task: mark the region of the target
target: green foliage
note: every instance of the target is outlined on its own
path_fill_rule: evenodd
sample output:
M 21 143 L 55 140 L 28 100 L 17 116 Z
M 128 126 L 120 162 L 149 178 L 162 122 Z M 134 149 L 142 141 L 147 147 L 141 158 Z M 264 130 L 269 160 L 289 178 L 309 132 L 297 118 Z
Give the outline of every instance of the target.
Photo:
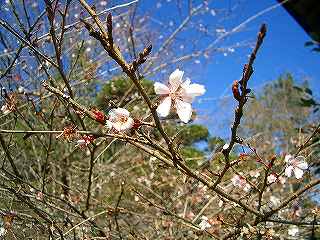
M 225 143 L 225 142 L 222 138 L 218 137 L 210 137 L 208 140 L 208 150 L 212 152 L 212 151 L 216 151 L 214 152 L 221 150 L 221 149 Z
M 137 90 L 130 79 L 126 78 L 127 77 L 119 76 L 121 77 L 116 77 L 105 83 L 100 91 L 97 96 L 96 101 L 97 106 L 101 108 L 102 109 L 109 109 L 113 105 L 120 102 L 121 101 L 123 101 L 123 105 L 129 102 L 135 94 L 139 94 Z M 149 80 L 145 79 L 142 79 L 141 82 L 147 93 L 152 94 L 153 88 L 153 82 Z M 125 96 L 128 96 L 124 99 L 121 99 Z
M 199 162 L 203 162 L 202 161 L 204 157 L 204 152 L 192 146 L 186 146 L 181 149 L 181 153 L 184 158 L 185 159 L 188 166 L 193 168 L 197 167 Z
M 320 105 L 316 100 L 313 95 L 313 93 L 311 89 L 307 87 L 295 86 L 294 87 L 295 89 L 299 91 L 302 95 L 301 99 L 299 104 L 303 107 L 313 108 L 313 112 L 315 113 L 319 110 L 320 106 Z
M 209 135 L 209 131 L 208 130 L 205 126 L 197 124 L 193 124 L 185 127 L 179 127 L 178 130 L 179 131 L 181 130 L 180 138 L 183 140 L 183 144 L 188 145 L 190 145 L 200 141 L 206 141 Z
M 305 92 L 299 91 L 291 74 L 287 74 L 282 76 L 281 76 L 275 81 L 265 86 L 261 93 L 257 95 L 256 99 L 249 101 L 246 108 L 244 121 L 242 125 L 242 136 L 246 137 L 255 135 L 259 133 L 263 133 L 263 137 L 262 141 L 265 143 L 275 144 L 274 137 L 277 137 L 277 145 L 282 147 L 282 149 L 289 149 L 292 144 L 290 144 L 290 139 L 296 135 L 297 131 L 307 124 L 313 110 L 308 106 L 301 104 L 301 99 L 305 96 Z M 298 87 L 305 89 L 309 89 L 307 82 Z

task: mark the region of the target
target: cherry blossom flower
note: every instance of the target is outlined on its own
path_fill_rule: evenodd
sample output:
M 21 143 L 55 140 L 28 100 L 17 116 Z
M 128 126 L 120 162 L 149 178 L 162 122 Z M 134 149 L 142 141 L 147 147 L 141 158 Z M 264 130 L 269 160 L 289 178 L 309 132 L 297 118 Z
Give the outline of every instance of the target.
M 132 128 L 134 124 L 134 120 L 128 115 L 130 115 L 129 111 L 123 108 L 114 108 L 116 109 L 111 109 L 109 113 L 109 118 L 106 122 L 106 125 L 110 128 L 114 129 L 119 132 L 123 132 L 128 130 Z
M 275 173 L 271 173 L 267 178 L 267 180 L 268 184 L 269 184 L 273 183 L 277 181 L 277 175 Z
M 227 150 L 229 147 L 229 143 L 228 145 L 227 143 L 223 145 L 223 150 Z
M 195 97 L 203 95 L 205 93 L 205 89 L 203 85 L 197 84 L 191 84 L 190 78 L 185 81 L 182 80 L 184 72 L 177 69 L 169 76 L 169 82 L 167 86 L 159 82 L 155 82 L 154 87 L 155 93 L 161 96 L 162 100 L 160 104 L 157 109 L 157 113 L 158 113 L 160 117 L 166 117 L 169 113 L 172 106 L 176 109 L 177 114 L 182 122 L 186 123 L 190 120 L 192 113 L 192 109 L 191 104 Z
M 278 176 L 280 177 L 278 179 L 279 181 L 283 186 L 286 182 L 286 178 L 282 176 Z
M 297 235 L 299 232 L 299 228 L 296 226 L 294 225 L 289 228 L 288 229 L 288 235 L 293 236 L 293 237 Z
M 11 111 L 8 106 L 9 105 L 5 104 L 1 107 L 1 110 L 5 116 L 6 115 L 9 114 Z
M 39 193 L 38 191 L 35 198 L 40 201 L 42 201 L 44 197 L 44 194 L 43 193 L 39 191 Z
M 257 178 L 261 175 L 260 174 L 259 170 L 253 170 L 249 172 L 249 175 L 253 178 Z
M 3 236 L 5 236 L 6 232 L 6 229 L 4 227 L 0 227 L 0 237 Z
M 199 224 L 200 229 L 203 230 L 204 230 L 211 227 L 211 225 L 208 221 L 208 218 L 205 216 L 201 216 L 201 222 Z
M 251 186 L 246 182 L 245 178 L 239 175 L 234 175 L 232 179 L 231 180 L 232 184 L 237 187 L 241 188 L 246 192 L 248 192 L 250 190 Z
M 306 170 L 308 167 L 308 165 L 303 156 L 299 156 L 295 157 L 291 155 L 286 155 L 285 157 L 285 161 L 287 164 L 287 166 L 285 170 L 285 174 L 287 177 L 291 177 L 292 173 L 293 172 L 297 180 L 298 179 L 302 178 L 305 169 Z

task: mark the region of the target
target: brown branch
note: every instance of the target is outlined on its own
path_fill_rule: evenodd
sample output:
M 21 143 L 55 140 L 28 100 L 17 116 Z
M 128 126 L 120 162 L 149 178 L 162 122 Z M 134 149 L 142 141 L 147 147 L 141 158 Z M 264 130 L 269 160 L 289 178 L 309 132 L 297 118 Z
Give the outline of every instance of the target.
M 239 81 L 241 93 L 238 105 L 235 110 L 234 120 L 233 124 L 231 128 L 231 139 L 228 148 L 223 151 L 227 163 L 229 160 L 229 154 L 231 151 L 235 143 L 239 142 L 237 135 L 237 131 L 240 124 L 241 119 L 243 115 L 243 108 L 245 104 L 247 101 L 247 95 L 250 90 L 247 88 L 247 84 L 253 72 L 253 64 L 256 57 L 257 53 L 261 46 L 263 42 L 263 40 L 266 34 L 266 25 L 263 24 L 260 28 L 257 39 L 255 47 L 253 51 L 250 56 L 248 63 L 244 65 L 243 74 L 241 80 Z
M 18 170 L 10 153 L 4 139 L 3 138 L 1 134 L 0 135 L 0 143 L 7 158 L 8 159 L 11 166 L 15 175 L 19 178 L 22 178 Z
M 263 24 L 260 28 L 257 39 L 255 47 L 253 51 L 250 56 L 248 63 L 244 66 L 242 79 L 239 82 L 235 81 L 232 87 L 232 90 L 235 98 L 238 102 L 238 105 L 235 110 L 234 117 L 234 121 L 231 128 L 231 139 L 229 144 L 227 148 L 222 150 L 225 158 L 225 165 L 222 171 L 219 176 L 214 183 L 214 187 L 218 185 L 222 180 L 223 177 L 230 167 L 229 159 L 229 155 L 235 143 L 240 142 L 237 136 L 237 131 L 240 124 L 243 113 L 243 108 L 247 101 L 247 94 L 251 91 L 247 88 L 247 84 L 253 72 L 253 68 L 252 66 L 256 57 L 257 53 L 261 46 L 264 38 L 266 34 L 266 25 Z M 241 93 L 239 92 L 238 85 L 240 84 Z

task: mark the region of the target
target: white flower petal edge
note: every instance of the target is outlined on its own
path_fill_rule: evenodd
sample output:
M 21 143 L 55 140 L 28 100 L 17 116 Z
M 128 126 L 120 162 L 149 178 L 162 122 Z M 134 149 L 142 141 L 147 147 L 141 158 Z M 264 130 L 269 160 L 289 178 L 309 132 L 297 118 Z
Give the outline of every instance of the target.
M 303 178 L 302 177 L 304 173 L 303 170 L 298 168 L 294 168 L 293 172 L 294 170 L 294 174 L 296 178 L 297 179 Z
M 299 232 L 299 228 L 296 226 L 291 226 L 288 230 L 288 235 L 292 236 L 296 236 Z
M 170 90 L 174 92 L 175 91 L 179 88 L 182 83 L 182 80 L 184 72 L 179 70 L 180 69 L 176 69 L 173 73 L 170 74 L 169 79 L 170 86 Z
M 192 108 L 190 103 L 184 102 L 180 100 L 176 100 L 175 105 L 177 112 L 178 115 L 181 121 L 183 121 L 185 123 L 189 122 L 190 119 L 192 115 Z
M 297 167 L 303 170 L 305 170 L 309 167 L 308 166 L 307 162 L 303 161 L 299 163 L 298 162 Z
M 157 113 L 158 113 L 160 117 L 164 117 L 168 116 L 169 113 L 171 108 L 171 97 L 166 97 L 157 108 Z
M 188 96 L 193 98 L 199 96 L 203 95 L 206 91 L 203 85 L 197 84 L 191 84 L 185 87 L 183 85 L 182 88 L 183 88 L 185 92 L 184 94 Z
M 288 166 L 285 170 L 285 174 L 287 177 L 291 177 L 293 169 L 293 166 Z
M 134 124 L 134 120 L 131 118 L 127 118 L 129 119 L 125 122 L 117 122 L 113 123 L 113 128 L 119 132 L 122 132 L 127 130 L 131 128 L 132 128 L 133 124 Z
M 170 91 L 168 87 L 165 85 L 159 82 L 155 82 L 154 85 L 154 90 L 156 94 L 161 95 L 169 94 Z
M 285 162 L 289 163 L 288 162 L 293 158 L 293 156 L 289 154 L 290 155 L 286 155 L 285 158 Z

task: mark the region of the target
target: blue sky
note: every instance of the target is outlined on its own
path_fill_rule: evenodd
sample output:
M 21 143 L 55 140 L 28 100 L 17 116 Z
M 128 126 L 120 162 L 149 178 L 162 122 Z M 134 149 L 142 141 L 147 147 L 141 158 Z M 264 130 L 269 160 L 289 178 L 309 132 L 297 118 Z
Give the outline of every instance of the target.
M 262 22 L 267 24 L 268 32 L 262 47 L 258 54 L 254 67 L 255 71 L 248 85 L 257 93 L 266 83 L 276 79 L 282 74 L 289 72 L 293 74 L 294 78 L 301 82 L 307 79 L 316 96 L 319 98 L 320 88 L 320 54 L 311 51 L 311 49 L 304 47 L 304 43 L 311 39 L 295 20 L 288 14 L 284 8 L 280 6 L 266 13 L 247 24 L 243 31 L 234 35 L 227 40 L 227 42 L 239 42 L 247 40 L 254 41 L 256 38 L 257 32 Z M 186 74 L 192 75 L 191 79 L 206 85 L 207 93 L 196 106 L 200 115 L 209 115 L 208 119 L 204 117 L 202 122 L 208 125 L 212 134 L 228 136 L 229 128 L 222 131 L 221 124 L 227 122 L 224 120 L 232 120 L 232 110 L 230 106 L 223 109 L 221 103 L 225 96 L 230 96 L 231 93 L 230 86 L 233 81 L 241 77 L 242 69 L 247 60 L 247 56 L 252 51 L 249 47 L 237 49 L 237 50 L 227 56 L 219 53 L 213 56 L 208 65 L 195 67 L 191 71 L 186 70 Z M 258 1 L 254 0 L 241 1 L 241 3 L 234 12 L 232 17 L 222 24 L 228 31 L 250 17 L 271 6 L 277 4 L 277 1 L 271 0 Z M 158 18 L 172 18 L 177 13 L 169 6 L 174 1 L 170 1 L 162 6 L 158 14 Z M 227 8 L 237 2 L 232 0 L 228 1 L 213 1 L 210 7 L 223 8 Z M 152 2 L 141 1 L 142 8 L 148 8 Z M 214 18 L 207 19 L 215 24 Z M 219 16 L 217 13 L 217 20 Z
M 287 13 L 283 7 L 278 7 L 253 21 L 247 25 L 247 31 L 238 34 L 236 37 L 245 39 L 255 37 L 257 30 L 262 23 L 266 23 L 268 28 L 268 32 L 262 47 L 255 62 L 254 67 L 255 71 L 250 81 L 249 85 L 255 91 L 259 91 L 263 85 L 270 81 L 275 79 L 281 74 L 288 72 L 292 73 L 295 78 L 301 82 L 307 78 L 314 92 L 319 100 L 320 86 L 320 54 L 313 52 L 308 48 L 304 47 L 304 43 L 310 40 L 310 38 L 295 20 Z M 204 75 L 204 82 L 208 87 L 208 96 L 222 96 L 230 94 L 230 84 L 235 79 L 239 79 L 242 72 L 242 66 L 247 60 L 245 53 L 249 53 L 251 49 L 242 49 L 240 52 L 233 54 L 233 57 L 218 57 L 207 69 Z M 255 1 L 251 0 L 241 8 L 242 9 L 233 21 L 235 25 L 266 8 L 276 3 L 276 1 L 269 0 L 261 1 Z M 211 130 L 220 133 L 220 127 L 214 127 L 210 124 Z M 216 110 L 214 112 L 220 115 L 224 111 Z M 206 103 L 205 106 L 200 106 L 200 108 L 209 106 Z M 231 116 L 227 113 L 227 117 Z M 214 118 L 211 122 L 214 123 Z

